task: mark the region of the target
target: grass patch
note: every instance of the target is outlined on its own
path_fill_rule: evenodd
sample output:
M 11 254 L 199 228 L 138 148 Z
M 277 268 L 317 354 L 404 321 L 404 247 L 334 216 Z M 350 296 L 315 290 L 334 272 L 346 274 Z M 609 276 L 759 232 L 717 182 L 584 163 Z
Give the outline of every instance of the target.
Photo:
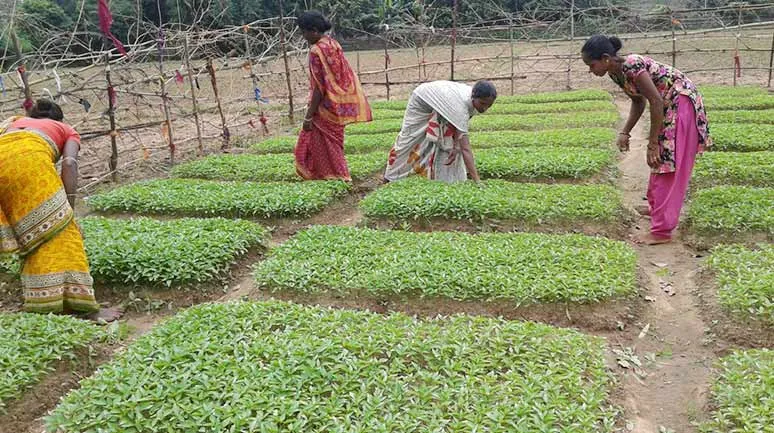
M 536 104 L 563 103 L 583 101 L 606 101 L 609 105 L 612 101 L 611 93 L 601 90 L 578 90 L 574 91 L 535 93 L 531 94 L 507 96 L 498 96 L 496 104 Z M 379 110 L 405 110 L 407 104 L 407 100 L 398 100 L 394 101 L 377 101 L 371 102 L 372 109 Z
M 767 110 L 749 110 L 727 111 L 716 111 L 708 113 L 711 130 L 714 136 L 715 129 L 714 127 L 715 123 L 723 124 L 722 123 L 736 124 L 740 123 L 757 124 L 765 124 L 769 125 L 774 124 L 774 109 L 769 109 Z
M 702 96 L 708 99 L 721 98 L 737 97 L 760 96 L 768 94 L 767 90 L 763 88 L 755 86 L 735 86 L 713 85 L 699 85 L 698 89 Z
M 492 433 L 519 431 L 613 432 L 616 413 L 607 403 L 613 381 L 605 367 L 604 340 L 574 331 L 537 324 L 464 316 L 420 321 L 398 313 L 386 317 L 366 312 L 326 309 L 275 302 L 215 304 L 192 307 L 148 333 L 68 395 L 46 421 L 48 429 L 65 433 L 99 430 L 105 433 L 136 431 L 286 432 L 469 431 L 473 426 Z
M 594 111 L 582 113 L 570 113 L 515 115 L 488 115 L 477 116 L 472 119 L 470 127 L 471 132 L 480 131 L 523 130 L 531 130 L 565 128 L 600 127 L 612 127 L 618 122 L 619 116 L 617 112 L 611 111 Z M 353 124 L 347 128 L 347 133 L 355 135 L 364 134 L 372 134 L 392 132 L 399 132 L 402 124 L 402 119 L 387 119 L 373 122 Z
M 54 370 L 55 361 L 76 359 L 75 351 L 86 346 L 99 335 L 100 331 L 97 327 L 88 322 L 68 316 L 46 315 L 26 313 L 1 313 L 0 318 L 0 389 L 0 414 L 5 412 L 7 402 L 20 396 L 23 391 Z
M 344 147 L 347 155 L 354 153 L 369 153 L 377 150 L 388 151 L 395 141 L 398 132 L 390 132 L 386 133 L 365 135 L 346 135 Z M 251 146 L 251 151 L 262 154 L 273 153 L 292 153 L 294 149 L 297 140 L 296 137 L 275 137 L 275 138 L 257 143 Z
M 203 219 L 186 218 L 167 221 L 160 221 L 148 218 L 124 219 L 111 219 L 100 217 L 89 217 L 79 220 L 84 233 L 85 243 L 93 276 L 99 281 L 126 284 L 150 284 L 167 286 L 210 281 L 226 277 L 231 265 L 235 263 L 237 257 L 247 252 L 250 247 L 263 244 L 267 240 L 268 230 L 252 222 L 219 218 Z
M 493 115 L 512 114 L 520 115 L 527 114 L 545 114 L 571 112 L 600 111 L 616 111 L 615 106 L 608 100 L 598 100 L 567 102 L 535 103 L 514 103 L 502 102 L 499 98 L 497 103 L 490 108 L 483 116 Z M 376 120 L 402 118 L 404 114 L 405 109 L 398 110 L 392 109 L 379 109 L 373 111 L 373 118 Z
M 245 182 L 220 182 L 190 179 L 164 179 L 140 182 L 117 188 L 111 191 L 90 197 L 89 204 L 95 210 L 105 212 L 124 212 L 202 216 L 228 216 L 265 218 L 302 217 L 314 214 L 350 189 L 345 182 L 334 181 L 257 183 Z
M 317 226 L 300 233 L 273 251 L 267 260 L 256 266 L 255 275 L 258 284 L 274 290 L 290 290 L 312 293 L 332 291 L 343 294 L 364 291 L 373 296 L 398 295 L 440 297 L 458 300 L 507 300 L 518 305 L 563 302 L 588 303 L 636 293 L 636 254 L 626 243 L 598 237 L 526 233 L 516 234 L 487 234 L 473 235 L 456 232 L 417 233 L 401 231 L 383 231 L 342 227 Z
M 740 245 L 721 246 L 714 249 L 707 263 L 708 268 L 714 272 L 719 289 L 718 298 L 720 304 L 727 310 L 739 316 L 763 321 L 769 325 L 774 325 L 774 244 L 761 244 L 758 249 L 752 250 Z
M 774 400 L 771 396 L 774 379 L 774 351 L 767 349 L 736 351 L 719 361 L 719 373 L 712 387 L 712 399 L 716 408 L 712 415 L 712 420 L 704 423 L 699 427 L 702 433 L 765 432 L 769 432 L 774 424 Z
M 234 180 L 263 182 L 280 181 L 301 181 L 302 179 L 296 174 L 294 158 L 293 154 L 269 154 L 267 155 L 228 155 L 212 156 L 176 166 L 172 171 L 172 176 L 180 178 L 196 178 L 216 180 Z M 386 165 L 386 156 L 384 152 L 375 152 L 367 154 L 357 154 L 346 156 L 352 178 L 358 180 L 371 176 Z
M 774 234 L 774 188 L 758 188 L 738 186 L 719 186 L 697 191 L 694 195 L 688 213 L 688 219 L 695 232 L 699 234 L 733 235 L 740 233 L 765 233 L 770 236 Z
M 720 185 L 764 186 L 774 186 L 774 150 L 764 152 L 747 152 L 743 153 L 731 152 L 710 152 L 702 154 L 697 160 L 692 179 L 692 187 L 697 188 L 703 188 Z
M 735 151 L 744 152 L 774 150 L 774 125 L 752 124 L 710 124 L 710 132 L 714 145 L 713 150 L 720 151 Z
M 616 139 L 616 131 L 610 128 L 596 127 L 586 127 L 570 129 L 549 129 L 533 131 L 513 131 L 479 132 L 469 135 L 474 148 L 497 147 L 528 147 L 551 146 L 566 146 L 596 148 L 610 148 Z M 355 153 L 369 153 L 375 151 L 388 152 L 394 143 L 398 132 L 389 132 L 379 134 L 351 135 L 345 136 L 345 152 L 348 156 Z M 257 143 L 252 146 L 251 150 L 258 153 L 292 153 L 296 142 L 295 137 L 276 137 L 280 138 L 293 138 L 280 145 L 273 141 L 267 145 L 268 140 Z
M 612 150 L 598 149 L 588 149 L 573 152 L 561 147 L 547 147 L 533 148 L 526 147 L 522 148 L 496 148 L 476 150 L 475 155 L 477 169 L 482 178 L 494 178 L 512 180 L 573 179 L 577 180 L 589 178 L 612 168 L 616 160 Z
M 616 131 L 610 128 L 591 127 L 587 128 L 563 129 L 550 129 L 535 131 L 514 131 L 480 132 L 470 135 L 470 139 L 474 149 L 497 147 L 573 147 L 596 148 L 611 148 L 616 138 Z
M 761 95 L 757 96 L 751 96 L 735 97 L 737 96 L 709 98 L 704 99 L 705 107 L 709 112 L 713 111 L 730 110 L 761 110 L 774 108 L 774 97 L 766 95 Z
M 461 182 L 452 184 L 430 181 L 416 176 L 407 179 L 391 183 L 368 195 L 359 205 L 367 217 L 408 220 L 440 218 L 455 220 L 469 220 L 480 221 L 486 219 L 518 220 L 532 224 L 597 222 L 615 222 L 619 220 L 622 210 L 620 193 L 614 187 L 603 185 L 567 185 L 525 184 L 494 180 L 484 181 L 478 185 L 472 182 Z

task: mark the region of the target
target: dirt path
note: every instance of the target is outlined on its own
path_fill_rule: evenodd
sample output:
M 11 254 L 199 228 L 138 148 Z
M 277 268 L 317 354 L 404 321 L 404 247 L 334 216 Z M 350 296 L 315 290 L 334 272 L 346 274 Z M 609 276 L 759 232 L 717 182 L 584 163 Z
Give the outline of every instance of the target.
M 677 240 L 670 244 L 655 246 L 635 246 L 640 267 L 647 277 L 643 295 L 649 302 L 637 327 L 608 338 L 612 347 L 619 349 L 631 347 L 643 365 L 643 376 L 628 369 L 621 383 L 629 426 L 636 433 L 657 433 L 662 425 L 666 430 L 680 433 L 697 431 L 693 423 L 703 416 L 712 364 L 716 358 L 714 347 L 717 343 L 705 334 L 706 324 L 702 321 L 696 301 L 692 293 L 695 288 L 694 278 L 700 266 L 700 259 L 680 241 L 678 235 Z M 619 163 L 625 205 L 631 207 L 643 204 L 649 173 L 645 158 L 649 125 L 646 114 L 632 133 L 631 149 Z M 645 233 L 649 228 L 649 219 L 639 216 L 631 234 Z M 617 100 L 623 119 L 628 113 L 629 101 Z M 640 337 L 645 326 L 649 328 L 644 336 Z

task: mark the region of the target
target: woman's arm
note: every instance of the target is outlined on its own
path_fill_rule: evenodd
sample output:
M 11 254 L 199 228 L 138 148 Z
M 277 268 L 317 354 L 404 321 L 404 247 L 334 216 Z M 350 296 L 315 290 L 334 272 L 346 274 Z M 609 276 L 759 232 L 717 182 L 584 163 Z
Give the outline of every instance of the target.
M 661 164 L 661 160 L 659 148 L 659 136 L 663 125 L 664 117 L 664 101 L 654 84 L 649 75 L 645 73 L 641 73 L 635 78 L 635 82 L 640 92 L 647 100 L 650 106 L 650 130 L 647 157 L 647 162 L 650 167 L 656 168 Z
M 621 151 L 629 151 L 629 142 L 631 130 L 636 126 L 644 111 L 646 103 L 645 102 L 645 98 L 639 95 L 630 96 L 632 102 L 628 118 L 617 139 L 617 145 Z
M 472 180 L 479 182 L 480 180 L 475 163 L 474 157 L 470 143 L 469 138 L 467 134 L 464 134 L 456 140 L 456 141 L 459 146 L 459 151 L 462 155 L 463 161 L 467 170 Z M 446 165 L 453 163 L 456 158 L 457 149 L 455 144 L 455 148 L 447 161 Z
M 77 192 L 78 178 L 78 154 L 80 146 L 78 142 L 72 139 L 68 139 L 64 147 L 62 154 L 62 168 L 61 177 L 67 196 L 68 201 L 73 209 L 75 206 L 75 201 Z

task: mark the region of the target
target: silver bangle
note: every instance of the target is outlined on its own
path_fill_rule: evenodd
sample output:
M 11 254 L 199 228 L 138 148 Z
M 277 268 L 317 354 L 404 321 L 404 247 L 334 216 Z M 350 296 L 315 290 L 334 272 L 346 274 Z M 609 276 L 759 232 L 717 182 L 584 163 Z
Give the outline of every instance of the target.
M 68 160 L 72 161 L 77 165 L 78 163 L 78 159 L 74 157 L 71 156 L 67 156 L 63 158 L 63 162 Z

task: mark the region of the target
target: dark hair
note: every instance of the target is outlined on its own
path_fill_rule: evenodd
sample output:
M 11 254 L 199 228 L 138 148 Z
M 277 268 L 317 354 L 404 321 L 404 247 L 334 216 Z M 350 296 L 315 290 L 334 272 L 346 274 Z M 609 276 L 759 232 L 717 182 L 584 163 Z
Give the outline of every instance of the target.
M 496 98 L 497 96 L 497 92 L 496 88 L 492 82 L 484 80 L 479 80 L 473 87 L 472 94 L 472 98 L 485 98 L 489 97 Z
M 618 51 L 622 48 L 622 42 L 618 37 L 614 36 L 594 35 L 585 42 L 581 51 L 592 60 L 599 60 L 606 54 L 610 56 L 616 56 Z
M 330 30 L 332 26 L 322 13 L 318 11 L 305 11 L 298 17 L 296 22 L 298 27 L 303 30 L 312 31 L 316 31 L 320 33 L 324 33 Z
M 52 101 L 47 99 L 38 99 L 29 111 L 29 117 L 40 119 L 45 118 L 60 121 L 64 119 L 63 111 L 59 105 Z

